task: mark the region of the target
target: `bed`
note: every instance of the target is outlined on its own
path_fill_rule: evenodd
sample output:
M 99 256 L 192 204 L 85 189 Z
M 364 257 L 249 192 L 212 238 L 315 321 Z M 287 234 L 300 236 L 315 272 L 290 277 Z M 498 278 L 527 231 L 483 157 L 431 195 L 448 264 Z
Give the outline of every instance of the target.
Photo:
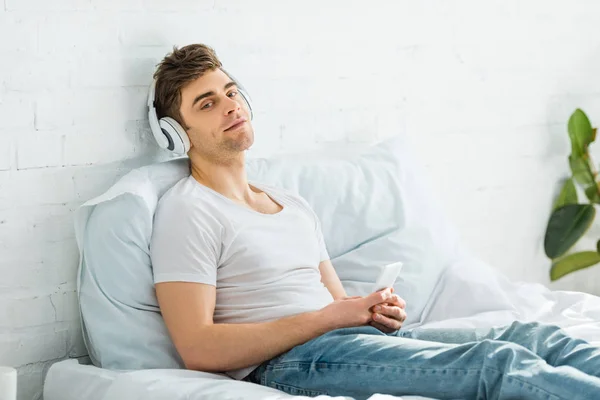
M 491 327 L 507 324 L 514 320 L 537 321 L 559 325 L 572 336 L 581 338 L 600 346 L 600 297 L 578 292 L 552 291 L 539 284 L 510 282 L 501 274 L 483 264 L 474 262 L 455 266 L 444 275 L 435 294 L 436 301 L 432 302 L 425 314 L 422 322 L 411 325 L 429 329 L 452 328 L 472 328 L 475 335 L 477 331 L 484 332 Z M 76 359 L 70 359 L 53 364 L 47 374 L 44 389 L 44 400 L 112 400 L 125 399 L 129 400 L 190 399 L 206 400 L 239 399 L 298 399 L 307 397 L 288 395 L 277 390 L 246 382 L 236 381 L 226 375 L 176 369 L 151 369 L 132 371 L 113 371 L 79 363 Z M 490 294 L 487 301 L 472 302 L 470 297 L 458 297 L 459 293 L 470 293 L 474 295 L 480 292 Z M 375 393 L 370 399 L 426 399 L 418 396 L 393 396 Z M 317 399 L 341 399 L 345 397 L 322 396 Z
M 514 321 L 536 321 L 560 326 L 568 333 L 600 346 L 600 297 L 579 292 L 553 291 L 540 284 L 510 281 L 496 268 L 481 260 L 468 249 L 435 200 L 435 192 L 428 186 L 404 136 L 398 135 L 352 153 L 291 156 L 249 160 L 247 166 L 249 179 L 287 188 L 304 196 L 319 217 L 332 262 L 349 296 L 368 294 L 382 266 L 400 260 L 406 264 L 393 289 L 406 300 L 408 317 L 402 329 L 469 329 L 475 339 L 492 328 L 509 324 Z M 148 245 L 156 203 L 168 188 L 188 174 L 188 159 L 181 158 L 132 170 L 101 195 L 84 203 L 76 212 L 75 229 L 80 255 L 77 286 L 83 337 L 93 365 L 82 365 L 73 359 L 53 364 L 45 377 L 44 400 L 183 399 L 278 399 L 299 398 L 274 389 L 232 379 L 225 374 L 212 374 L 185 370 L 168 336 L 154 293 Z M 424 399 L 416 396 L 392 396 L 375 392 L 370 399 Z M 319 399 L 334 398 L 323 395 Z

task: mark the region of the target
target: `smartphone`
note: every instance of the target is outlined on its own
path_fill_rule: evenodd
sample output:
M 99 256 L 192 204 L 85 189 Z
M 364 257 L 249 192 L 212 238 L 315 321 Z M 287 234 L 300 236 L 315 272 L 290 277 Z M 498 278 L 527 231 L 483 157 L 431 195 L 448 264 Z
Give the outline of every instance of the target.
M 394 284 L 403 266 L 403 262 L 397 262 L 384 266 L 373 288 L 373 292 L 381 290 L 388 287 L 392 287 Z

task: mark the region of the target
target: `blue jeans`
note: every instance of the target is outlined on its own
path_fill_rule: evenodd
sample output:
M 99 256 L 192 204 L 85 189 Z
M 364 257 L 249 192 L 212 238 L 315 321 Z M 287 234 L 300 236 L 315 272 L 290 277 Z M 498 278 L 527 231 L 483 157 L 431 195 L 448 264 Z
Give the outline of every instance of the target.
M 516 321 L 510 325 L 481 332 L 463 329 L 435 329 L 415 328 L 386 334 L 370 326 L 334 330 L 293 348 L 279 356 L 263 363 L 244 380 L 275 388 L 294 395 L 315 396 L 322 394 L 334 396 L 349 396 L 358 400 L 367 398 L 376 393 L 399 395 L 416 395 L 438 399 L 600 399 L 600 349 L 582 340 L 569 337 L 558 326 Z

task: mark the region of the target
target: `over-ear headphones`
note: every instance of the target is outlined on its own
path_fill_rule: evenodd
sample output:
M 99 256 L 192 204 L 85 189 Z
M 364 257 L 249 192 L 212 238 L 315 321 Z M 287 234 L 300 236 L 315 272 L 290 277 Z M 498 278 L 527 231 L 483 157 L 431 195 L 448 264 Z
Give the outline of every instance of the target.
M 184 128 L 174 119 L 170 117 L 165 117 L 158 119 L 155 107 L 155 91 L 156 81 L 154 78 L 149 90 L 148 103 L 149 110 L 148 113 L 149 124 L 154 137 L 159 147 L 169 150 L 177 155 L 184 155 L 190 150 L 190 144 L 188 136 Z M 220 68 L 225 74 L 237 84 L 238 92 L 242 97 L 247 105 L 250 113 L 250 119 L 253 120 L 253 114 L 250 97 L 239 81 L 238 81 L 230 74 L 222 68 Z

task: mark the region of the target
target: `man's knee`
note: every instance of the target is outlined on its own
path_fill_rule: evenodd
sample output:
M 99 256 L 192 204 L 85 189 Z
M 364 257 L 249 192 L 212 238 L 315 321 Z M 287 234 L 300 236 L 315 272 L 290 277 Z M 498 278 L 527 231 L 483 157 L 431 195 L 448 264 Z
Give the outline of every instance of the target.
M 483 353 L 483 361 L 484 365 L 496 365 L 504 369 L 515 368 L 530 367 L 533 361 L 534 363 L 540 362 L 545 363 L 545 361 L 537 355 L 525 347 L 519 344 L 507 341 L 488 339 L 483 339 L 479 344 Z
M 519 321 L 514 321 L 502 335 L 503 336 L 510 334 L 527 335 L 525 336 L 535 335 L 543 337 L 553 334 L 557 332 L 563 332 L 560 326 L 549 324 L 545 324 L 538 321 L 529 321 L 525 322 Z

